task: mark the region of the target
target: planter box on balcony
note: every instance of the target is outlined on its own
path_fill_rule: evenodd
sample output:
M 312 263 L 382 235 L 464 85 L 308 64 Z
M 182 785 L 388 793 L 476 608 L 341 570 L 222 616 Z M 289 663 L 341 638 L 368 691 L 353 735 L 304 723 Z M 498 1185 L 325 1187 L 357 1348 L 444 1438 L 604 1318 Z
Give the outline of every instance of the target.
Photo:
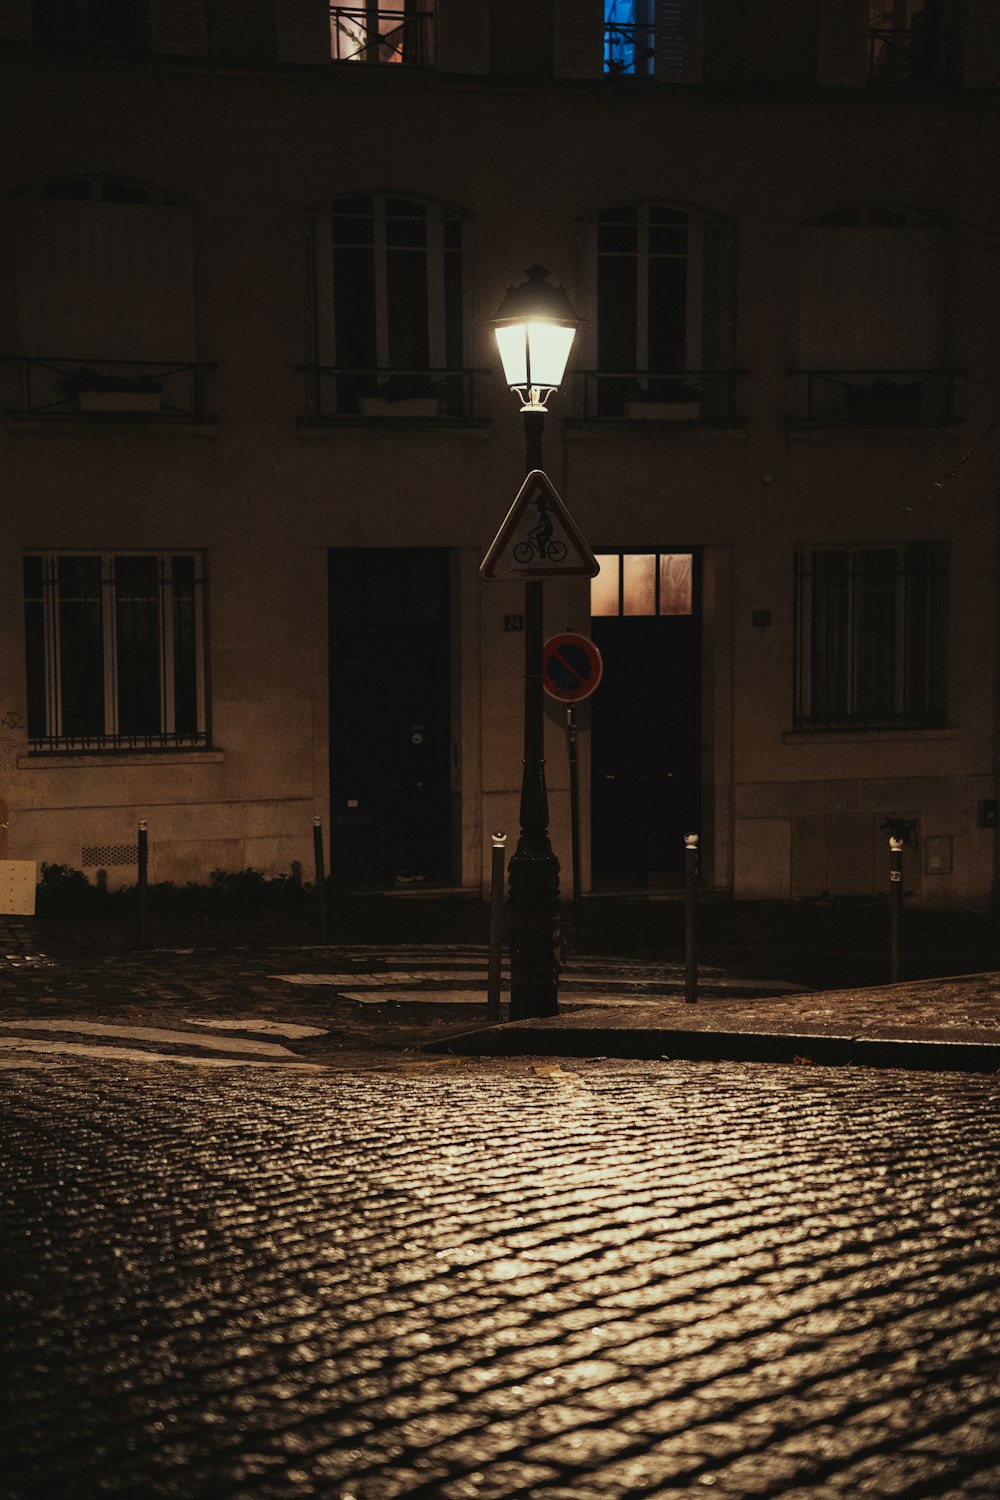
M 379 397 L 359 397 L 359 410 L 361 415 L 367 417 L 434 417 L 438 415 L 439 403 L 437 397 L 416 397 L 393 400 Z
M 623 404 L 626 417 L 631 420 L 664 421 L 688 421 L 697 420 L 701 413 L 701 401 L 662 402 L 654 401 L 628 401 Z

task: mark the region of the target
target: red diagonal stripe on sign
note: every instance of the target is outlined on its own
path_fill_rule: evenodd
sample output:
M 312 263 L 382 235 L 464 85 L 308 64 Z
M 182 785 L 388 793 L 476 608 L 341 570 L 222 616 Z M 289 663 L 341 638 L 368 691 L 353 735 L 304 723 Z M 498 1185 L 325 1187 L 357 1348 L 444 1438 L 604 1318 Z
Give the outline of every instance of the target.
M 591 672 L 581 673 L 558 649 L 551 653 L 575 680 L 582 685 L 586 683 L 591 675 Z

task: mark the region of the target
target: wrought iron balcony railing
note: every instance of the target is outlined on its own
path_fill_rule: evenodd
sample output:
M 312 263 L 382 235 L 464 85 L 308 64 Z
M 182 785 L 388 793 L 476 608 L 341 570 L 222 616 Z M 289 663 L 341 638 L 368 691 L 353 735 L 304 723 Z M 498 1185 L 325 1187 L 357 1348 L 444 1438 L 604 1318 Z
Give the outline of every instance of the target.
M 322 365 L 300 365 L 295 368 L 305 378 L 305 421 L 323 422 L 346 418 L 381 418 L 439 420 L 470 420 L 474 414 L 474 369 L 403 370 L 386 368 L 361 369 Z
M 430 66 L 432 58 L 432 14 L 430 10 L 417 10 L 408 5 L 389 7 L 374 5 L 350 7 L 330 6 L 331 55 L 333 62 L 386 64 L 397 63 L 420 67 Z
M 653 76 L 655 59 L 654 44 L 654 29 L 651 24 L 631 23 L 609 23 L 604 29 L 604 73 L 611 76 Z
M 642 420 L 650 422 L 682 421 L 724 425 L 736 422 L 736 380 L 747 371 L 731 370 L 692 370 L 665 372 L 633 371 L 622 372 L 592 371 L 575 372 L 577 387 L 577 415 L 585 421 L 606 420 Z
M 954 379 L 965 372 L 957 369 L 898 370 L 793 370 L 799 385 L 797 406 L 798 420 L 833 425 L 869 426 L 946 425 L 962 420 L 954 414 Z
M 61 357 L 2 356 L 3 362 L 19 367 L 20 404 L 4 408 L 9 415 L 53 416 L 79 418 L 155 416 L 160 420 L 215 420 L 206 410 L 205 374 L 217 367 L 208 362 L 145 361 L 96 358 L 87 361 Z
M 951 80 L 954 61 L 957 56 L 957 32 L 943 30 L 898 29 L 877 29 L 869 31 L 869 77 L 875 82 L 946 84 Z

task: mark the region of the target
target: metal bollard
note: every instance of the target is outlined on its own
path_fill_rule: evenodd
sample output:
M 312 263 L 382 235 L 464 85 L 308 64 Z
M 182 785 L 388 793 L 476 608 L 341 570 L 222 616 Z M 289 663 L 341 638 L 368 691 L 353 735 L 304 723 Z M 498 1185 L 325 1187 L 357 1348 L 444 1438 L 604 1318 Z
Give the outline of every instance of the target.
M 147 899 L 148 877 L 148 837 L 146 820 L 140 820 L 138 826 L 138 937 L 139 947 L 145 947 L 147 942 Z
M 325 866 L 322 825 L 319 817 L 313 817 L 313 832 L 315 879 L 317 898 L 317 910 L 320 941 L 327 942 L 327 915 Z
M 889 840 L 890 858 L 890 900 L 891 922 L 891 982 L 896 983 L 902 981 L 902 913 L 903 891 L 903 841 L 891 836 Z
M 502 922 L 506 833 L 495 832 L 492 836 L 491 899 L 487 1009 L 487 1022 L 492 1024 L 500 1021 L 500 1003 L 502 944 Z
M 695 834 L 685 835 L 685 1002 L 691 1004 L 697 1003 L 697 908 L 698 852 L 699 837 Z

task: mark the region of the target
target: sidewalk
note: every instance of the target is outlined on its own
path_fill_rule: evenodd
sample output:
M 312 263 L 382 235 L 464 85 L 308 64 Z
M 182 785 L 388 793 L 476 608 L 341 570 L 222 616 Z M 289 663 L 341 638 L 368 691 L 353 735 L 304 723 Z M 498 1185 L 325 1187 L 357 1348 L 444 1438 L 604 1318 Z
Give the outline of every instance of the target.
M 654 1002 L 622 1010 L 565 1008 L 557 1016 L 512 1022 L 455 1035 L 428 1047 L 477 1057 L 533 1055 L 576 1057 L 666 1058 L 860 1066 L 982 1073 L 1000 1073 L 1000 971 L 893 985 L 760 998 Z

